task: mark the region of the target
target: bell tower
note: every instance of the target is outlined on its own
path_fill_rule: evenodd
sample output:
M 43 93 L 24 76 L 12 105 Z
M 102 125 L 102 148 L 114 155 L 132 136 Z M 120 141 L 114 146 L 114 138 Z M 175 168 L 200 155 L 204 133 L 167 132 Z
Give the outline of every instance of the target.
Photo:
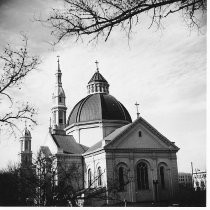
M 65 102 L 66 96 L 65 98 L 65 93 L 62 86 L 62 81 L 61 79 L 62 75 L 60 67 L 59 55 L 58 58 L 57 62 L 58 64 L 57 70 L 55 74 L 56 81 L 55 82 L 55 87 L 52 98 L 53 103 L 52 112 L 52 126 L 51 133 L 54 134 L 65 134 L 64 128 L 66 127 L 66 112 L 67 108 Z
M 21 139 L 20 137 L 21 147 L 21 154 L 20 152 L 21 158 L 21 166 L 24 167 L 28 167 L 32 165 L 32 159 L 31 142 L 31 138 L 32 140 L 31 134 L 26 125 L 24 130 Z

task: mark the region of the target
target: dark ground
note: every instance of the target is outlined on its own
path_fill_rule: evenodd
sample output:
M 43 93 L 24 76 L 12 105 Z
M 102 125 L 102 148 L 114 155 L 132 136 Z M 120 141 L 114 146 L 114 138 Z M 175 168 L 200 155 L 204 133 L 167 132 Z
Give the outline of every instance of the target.
M 206 207 L 206 191 L 201 191 L 197 192 L 190 190 L 182 190 L 184 189 L 180 190 L 179 195 L 177 199 L 173 201 L 167 201 L 149 202 L 139 202 L 133 203 L 127 202 L 126 205 L 128 207 Z M 125 204 L 126 203 L 122 202 L 111 206 L 117 206 L 115 207 L 123 206 L 124 208 Z

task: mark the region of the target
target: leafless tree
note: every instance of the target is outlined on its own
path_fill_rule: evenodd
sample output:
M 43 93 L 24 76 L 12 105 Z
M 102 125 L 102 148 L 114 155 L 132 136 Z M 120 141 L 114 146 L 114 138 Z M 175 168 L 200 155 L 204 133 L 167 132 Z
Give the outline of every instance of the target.
M 18 123 L 23 120 L 27 120 L 36 125 L 36 121 L 34 120 L 34 116 L 37 112 L 33 106 L 29 105 L 29 103 L 20 102 L 13 96 L 12 92 L 16 90 L 21 89 L 21 85 L 30 72 L 37 69 L 37 68 L 40 63 L 40 59 L 36 56 L 32 56 L 28 54 L 28 40 L 26 36 L 22 34 L 23 40 L 22 39 L 23 45 L 20 49 L 16 49 L 8 45 L 0 55 L 0 130 L 6 130 L 13 134 L 16 134 L 16 131 L 19 130 Z
M 46 23 L 51 29 L 51 34 L 55 36 L 57 43 L 66 38 L 71 37 L 75 37 L 77 40 L 88 35 L 91 41 L 96 40 L 101 36 L 105 36 L 105 42 L 109 37 L 113 29 L 119 27 L 124 30 L 129 38 L 130 35 L 134 26 L 144 21 L 145 16 L 141 15 L 148 15 L 151 20 L 150 27 L 155 24 L 160 27 L 162 18 L 165 18 L 171 14 L 179 12 L 183 17 L 189 27 L 198 26 L 199 28 L 199 17 L 200 13 L 206 14 L 207 6 L 206 8 L 207 0 L 63 0 L 64 4 L 63 8 L 53 9 L 46 20 L 40 20 Z

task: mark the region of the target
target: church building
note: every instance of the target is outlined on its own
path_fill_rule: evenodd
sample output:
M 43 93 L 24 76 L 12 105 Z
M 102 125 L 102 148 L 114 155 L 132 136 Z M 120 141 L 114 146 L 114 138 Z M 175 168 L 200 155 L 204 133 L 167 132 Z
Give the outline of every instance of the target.
M 48 139 L 43 147 L 55 155 L 58 161 L 65 162 L 67 166 L 74 164 L 79 164 L 82 175 L 80 182 L 84 189 L 89 188 L 99 189 L 102 188 L 106 189 L 106 198 L 100 202 L 91 201 L 93 206 L 97 205 L 110 204 L 122 201 L 135 202 L 157 201 L 170 200 L 174 199 L 178 191 L 178 179 L 177 158 L 176 154 L 179 149 L 174 143 L 169 140 L 138 114 L 136 120 L 132 121 L 131 117 L 125 106 L 110 94 L 108 81 L 101 74 L 98 67 L 87 85 L 87 95 L 76 104 L 70 112 L 67 118 L 66 96 L 62 84 L 62 74 L 58 57 L 58 66 L 55 74 L 56 82 L 52 100 L 52 120 L 49 132 Z M 108 190 L 116 188 L 115 190 Z

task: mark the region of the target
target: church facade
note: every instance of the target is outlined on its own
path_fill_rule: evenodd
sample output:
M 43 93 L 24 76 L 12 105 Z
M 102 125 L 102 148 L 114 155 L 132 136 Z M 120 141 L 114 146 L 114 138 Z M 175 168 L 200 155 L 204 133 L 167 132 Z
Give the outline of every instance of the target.
M 58 68 L 55 75 L 56 79 L 55 89 L 53 95 L 52 120 L 52 124 L 49 129 L 48 139 L 43 147 L 56 156 L 59 162 L 65 162 L 67 167 L 73 164 L 77 164 L 82 175 L 80 183 L 84 189 L 90 188 L 95 189 L 105 189 L 104 193 L 107 199 L 95 200 L 89 201 L 93 206 L 97 205 L 110 204 L 123 201 L 136 202 L 171 200 L 176 197 L 178 190 L 178 179 L 177 158 L 176 154 L 179 149 L 176 145 L 165 137 L 144 119 L 140 115 L 136 120 L 132 121 L 129 113 L 122 103 L 121 103 L 109 93 L 109 84 L 99 71 L 98 67 L 87 85 L 87 91 L 88 95 L 79 101 L 74 107 L 70 113 L 68 119 L 66 116 L 67 109 L 65 92 L 62 86 L 62 75 L 58 58 Z

